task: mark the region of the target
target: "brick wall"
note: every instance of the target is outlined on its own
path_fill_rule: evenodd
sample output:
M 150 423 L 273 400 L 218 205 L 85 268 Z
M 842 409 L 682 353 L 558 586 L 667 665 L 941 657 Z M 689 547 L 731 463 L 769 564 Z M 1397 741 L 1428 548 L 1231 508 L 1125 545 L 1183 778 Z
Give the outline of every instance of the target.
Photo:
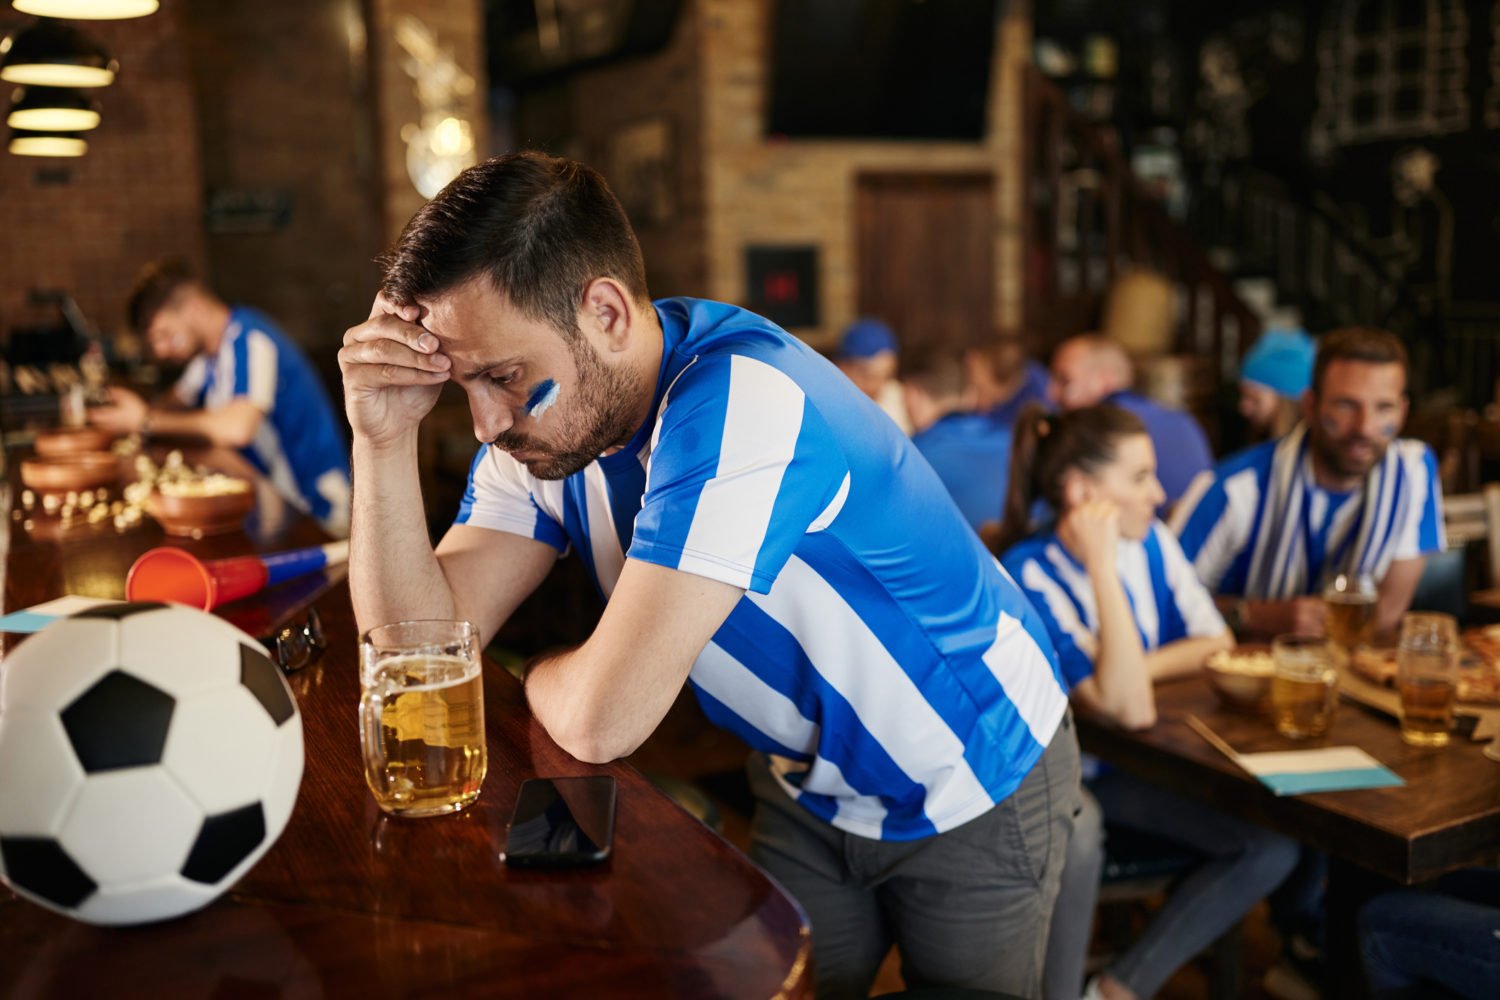
M 346 328 L 365 319 L 377 284 L 373 258 L 382 246 L 381 206 L 363 12 L 359 0 L 311 4 L 293 0 L 186 0 L 184 20 L 198 109 L 204 190 L 253 197 L 264 191 L 291 204 L 285 223 L 262 231 L 232 231 L 237 223 L 214 223 L 205 237 L 209 279 L 222 296 L 264 309 L 313 354 L 327 375 L 333 373 L 332 358 Z
M 0 150 L 0 195 L 6 210 L 0 238 L 0 330 L 58 322 L 56 311 L 28 305 L 29 292 L 38 288 L 68 290 L 95 324 L 108 331 L 123 327 L 123 300 L 142 261 L 173 252 L 201 266 L 205 257 L 200 225 L 200 173 L 198 137 L 178 7 L 168 2 L 157 14 L 138 20 L 86 23 L 81 28 L 118 58 L 122 69 L 114 85 L 96 92 L 103 106 L 103 123 L 90 135 L 87 155 L 73 160 L 16 156 Z M 2 89 L 8 100 L 11 84 Z
M 706 151 L 707 295 L 736 303 L 746 298 L 744 248 L 755 243 L 816 245 L 820 251 L 820 327 L 795 331 L 817 344 L 826 345 L 855 315 L 857 302 L 854 211 L 857 174 L 861 171 L 993 173 L 996 187 L 996 323 L 1017 326 L 1021 318 L 1023 265 L 1021 184 L 1023 112 L 1021 71 L 1030 55 L 1030 4 L 1022 0 L 1008 3 L 997 33 L 988 109 L 989 126 L 983 143 L 764 141 L 771 0 L 695 0 L 701 20 L 702 95 Z
M 422 112 L 415 83 L 402 64 L 409 58 L 394 36 L 397 23 L 402 16 L 413 16 L 435 35 L 441 48 L 451 53 L 458 66 L 474 80 L 474 89 L 467 95 L 462 113 L 474 130 L 474 138 L 480 157 L 486 148 L 486 115 L 485 32 L 482 0 L 367 0 L 367 5 L 378 130 L 378 147 L 381 166 L 382 247 L 395 241 L 406 222 L 427 200 L 413 187 L 406 165 L 407 145 L 402 136 L 403 127 L 421 122 Z
M 623 179 L 616 173 L 621 146 L 636 129 L 666 126 L 666 177 L 670 190 L 666 205 L 649 220 L 633 219 L 646 264 L 648 281 L 653 297 L 706 294 L 704 173 L 701 15 L 696 2 L 684 3 L 682 13 L 666 48 L 650 55 L 628 59 L 572 75 L 566 82 L 547 89 L 528 91 L 518 104 L 514 135 L 519 148 L 538 148 L 584 161 L 599 170 L 617 189 Z
M 857 299 L 854 212 L 857 173 L 868 170 L 993 174 L 996 187 L 996 323 L 1019 325 L 1022 293 L 1021 70 L 1030 55 L 1030 5 L 1024 0 L 1009 3 L 997 34 L 988 110 L 990 121 L 984 142 L 767 142 L 763 136 L 771 0 L 689 0 L 670 46 L 662 52 L 574 74 L 565 83 L 525 94 L 517 107 L 516 143 L 582 159 L 611 175 L 610 143 L 619 130 L 651 117 L 666 117 L 673 127 L 676 215 L 667 225 L 637 226 L 654 295 L 689 294 L 745 302 L 744 248 L 754 243 L 812 244 L 820 249 L 821 326 L 796 332 L 822 345 L 855 316 Z

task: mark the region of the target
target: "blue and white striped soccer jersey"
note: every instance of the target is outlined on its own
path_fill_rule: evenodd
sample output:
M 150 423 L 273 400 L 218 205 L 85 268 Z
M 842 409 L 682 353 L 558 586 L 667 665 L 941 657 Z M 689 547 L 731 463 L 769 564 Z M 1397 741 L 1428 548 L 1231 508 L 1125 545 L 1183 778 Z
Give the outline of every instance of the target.
M 330 400 L 313 368 L 293 342 L 264 313 L 245 307 L 234 307 L 217 353 L 197 356 L 189 363 L 173 390 L 184 406 L 214 410 L 240 398 L 248 399 L 265 415 L 252 442 L 240 451 L 289 502 L 315 517 L 336 534 L 347 534 L 350 499 L 349 461 Z
M 1382 579 L 1392 562 L 1442 550 L 1446 545 L 1435 456 L 1422 441 L 1395 439 L 1368 475 L 1363 488 L 1340 494 L 1321 489 L 1314 480 L 1305 427 L 1300 425 L 1286 436 L 1233 455 L 1195 483 L 1172 516 L 1172 525 L 1203 582 L 1215 593 L 1258 599 L 1282 599 L 1321 593 L 1326 583 L 1339 573 L 1358 572 Z
M 1140 633 L 1143 646 L 1148 652 L 1180 639 L 1214 636 L 1227 631 L 1227 625 L 1167 526 L 1156 520 L 1143 541 L 1120 539 L 1117 551 L 1118 571 Z M 1070 688 L 1093 673 L 1099 627 L 1097 604 L 1086 570 L 1050 530 L 1026 538 L 1002 555 L 1002 565 L 1018 582 L 1049 630 Z
M 498 448 L 480 447 L 457 522 L 531 537 L 580 554 L 606 597 L 617 583 L 625 556 L 729 583 L 749 590 L 693 665 L 689 680 L 708 717 L 772 756 L 773 771 L 786 792 L 812 813 L 843 831 L 874 839 L 911 840 L 958 827 L 1011 794 L 1049 743 L 1067 705 L 1046 628 L 963 519 L 936 475 L 895 425 L 824 358 L 764 319 L 732 306 L 685 298 L 656 303 L 665 338 L 656 412 L 627 445 L 561 482 L 540 481 Z

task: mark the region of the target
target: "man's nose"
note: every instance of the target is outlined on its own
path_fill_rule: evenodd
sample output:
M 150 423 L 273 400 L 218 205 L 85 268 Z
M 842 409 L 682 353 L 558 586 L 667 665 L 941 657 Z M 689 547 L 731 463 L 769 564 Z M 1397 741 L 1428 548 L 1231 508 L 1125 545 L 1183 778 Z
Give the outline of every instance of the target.
M 480 442 L 488 443 L 512 428 L 515 422 L 513 411 L 508 407 L 492 400 L 479 398 L 474 394 L 470 395 L 470 405 L 475 435 Z

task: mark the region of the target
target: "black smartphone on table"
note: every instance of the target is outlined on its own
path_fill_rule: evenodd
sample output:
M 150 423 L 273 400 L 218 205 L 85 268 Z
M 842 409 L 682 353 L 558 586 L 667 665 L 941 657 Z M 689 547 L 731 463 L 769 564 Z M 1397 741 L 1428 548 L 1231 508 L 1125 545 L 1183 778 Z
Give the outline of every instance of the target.
M 502 860 L 508 865 L 518 867 L 571 867 L 601 863 L 611 855 L 616 799 L 616 781 L 609 776 L 529 778 L 522 784 L 512 816 Z

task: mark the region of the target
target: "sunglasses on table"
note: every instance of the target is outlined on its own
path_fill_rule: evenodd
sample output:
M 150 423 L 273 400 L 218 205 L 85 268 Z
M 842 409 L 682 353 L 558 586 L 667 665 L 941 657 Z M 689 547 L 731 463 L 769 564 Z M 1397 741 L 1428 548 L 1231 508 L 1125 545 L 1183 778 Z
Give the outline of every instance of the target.
M 286 625 L 273 634 L 261 640 L 284 673 L 295 673 L 320 660 L 326 648 L 326 640 L 320 619 L 315 609 L 309 609 L 305 620 Z

